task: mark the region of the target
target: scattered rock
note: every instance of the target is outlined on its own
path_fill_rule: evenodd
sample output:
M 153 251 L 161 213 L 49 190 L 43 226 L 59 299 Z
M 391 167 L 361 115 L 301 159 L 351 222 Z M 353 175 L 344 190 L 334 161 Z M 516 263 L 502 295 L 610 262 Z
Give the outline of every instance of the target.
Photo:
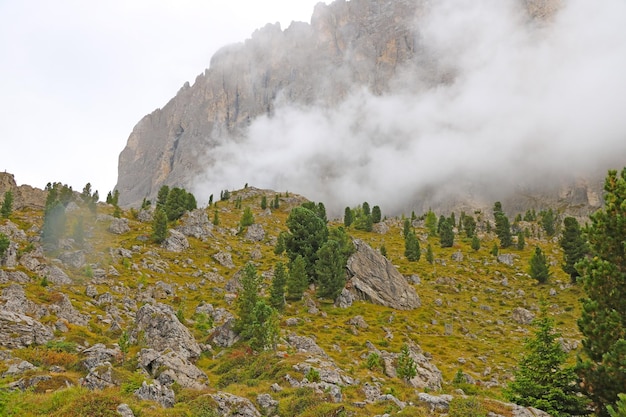
M 227 320 L 224 324 L 215 328 L 209 339 L 214 345 L 221 347 L 229 347 L 236 343 L 240 338 L 239 336 L 233 329 L 235 321 L 233 318 Z
M 513 310 L 512 315 L 512 319 L 517 323 L 526 325 L 532 323 L 533 320 L 535 316 L 533 313 L 528 310 L 521 307 L 518 307 Z
M 72 280 L 61 269 L 54 265 L 40 265 L 36 271 L 41 278 L 45 277 L 48 281 L 50 283 L 61 285 L 67 284 L 71 284 Z
M 84 368 L 88 370 L 91 370 L 104 365 L 104 364 L 112 362 L 121 357 L 122 353 L 120 349 L 116 347 L 112 348 L 107 348 L 104 344 L 98 343 L 89 348 L 85 349 L 80 353 L 86 358 L 81 361 Z
M 498 262 L 502 263 L 508 266 L 513 266 L 515 257 L 517 257 L 513 254 L 499 254 L 497 257 Z
M 335 301 L 335 306 L 341 308 L 347 308 L 351 306 L 355 300 L 355 295 L 346 288 L 343 288 L 340 294 Z
M 369 328 L 368 324 L 367 324 L 362 316 L 358 315 L 348 320 L 348 324 L 351 325 L 355 326 L 361 329 L 365 329 Z
M 213 259 L 219 263 L 220 265 L 225 267 L 231 269 L 235 267 L 234 263 L 233 263 L 231 254 L 226 252 L 218 252 L 217 254 L 213 255 Z
M 202 209 L 196 209 L 184 214 L 180 221 L 182 225 L 175 229 L 186 236 L 191 236 L 204 241 L 214 237 L 212 232 L 213 228 L 213 224 L 208 219 L 206 211 Z
M 0 346 L 12 349 L 17 349 L 27 347 L 33 344 L 44 344 L 53 338 L 53 334 L 51 330 L 38 321 L 30 317 L 23 314 L 4 310 L 0 310 Z
M 185 359 L 194 359 L 198 358 L 201 352 L 201 348 L 196 341 L 187 328 L 179 321 L 171 307 L 160 303 L 155 304 L 145 304 L 136 313 L 134 330 L 131 333 L 131 338 L 136 341 L 139 334 L 143 334 L 144 338 L 143 342 L 149 347 L 156 350 L 162 351 L 169 348 L 178 353 Z
M 162 244 L 163 248 L 168 251 L 178 253 L 182 252 L 188 249 L 190 246 L 188 241 L 184 234 L 174 229 L 169 229 L 168 237 L 164 241 Z
M 48 310 L 52 313 L 56 314 L 57 318 L 66 320 L 70 323 L 83 326 L 88 324 L 89 319 L 88 315 L 81 314 L 78 310 L 73 307 L 69 298 L 66 294 L 62 293 L 57 293 L 54 303 L 48 306 Z
M 287 338 L 288 344 L 298 351 L 325 358 L 329 358 L 328 357 L 324 350 L 316 344 L 315 340 L 309 337 L 303 336 L 298 336 L 294 333 L 290 333 Z
M 115 377 L 115 373 L 111 363 L 107 362 L 91 369 L 86 377 L 81 382 L 81 384 L 91 390 L 101 390 L 109 387 L 118 386 L 121 382 Z
M 362 241 L 358 239 L 354 241 L 356 252 L 347 260 L 347 267 L 350 278 L 346 287 L 356 298 L 393 308 L 403 310 L 411 310 L 420 306 L 420 300 L 414 288 L 407 283 L 405 279 L 389 261 L 378 252 Z
M 143 209 L 138 212 L 137 216 L 137 220 L 138 220 L 143 223 L 150 223 L 154 220 L 153 214 L 152 212 L 148 210 Z
M 464 258 L 464 257 L 460 250 L 458 250 L 452 254 L 451 257 L 452 260 L 458 262 L 462 262 Z
M 258 242 L 262 241 L 265 237 L 265 231 L 262 225 L 260 224 L 255 223 L 249 226 L 248 225 L 245 235 L 245 239 L 256 242 Z
M 121 403 L 116 409 L 117 413 L 122 417 L 135 417 L 133 412 L 129 405 L 124 403 Z
M 156 379 L 152 384 L 148 385 L 144 380 L 141 387 L 135 391 L 134 395 L 143 400 L 148 400 L 158 402 L 162 407 L 171 408 L 175 403 L 175 393 L 171 388 L 164 386 Z
M 219 393 L 209 395 L 217 402 L 217 411 L 220 416 L 261 417 L 261 414 L 248 399 L 224 392 L 217 392 Z
M 130 228 L 128 223 L 128 219 L 124 218 L 113 218 L 110 223 L 108 229 L 109 232 L 115 234 L 121 235 L 129 232 Z
M 417 274 L 413 274 L 406 277 L 408 282 L 412 284 L 419 285 L 421 284 L 421 279 Z
M 79 251 L 67 252 L 62 253 L 59 258 L 63 263 L 65 265 L 77 269 L 82 268 L 85 264 L 86 260 L 85 259 L 85 255 L 84 251 L 80 250 Z
M 181 387 L 199 390 L 207 388 L 208 378 L 206 374 L 179 354 L 171 350 L 167 350 L 164 352 L 158 352 L 153 349 L 142 349 L 138 355 L 138 359 L 139 365 L 150 375 L 164 385 L 169 385 L 173 382 L 177 382 Z
M 432 395 L 425 393 L 419 393 L 417 398 L 421 401 L 426 403 L 430 408 L 430 412 L 437 411 L 447 412 L 449 408 L 449 405 L 453 398 L 451 395 L 442 395 L 438 396 Z
M 272 398 L 270 394 L 259 394 L 257 397 L 257 402 L 263 411 L 265 415 L 272 415 L 276 410 L 278 406 L 278 402 Z

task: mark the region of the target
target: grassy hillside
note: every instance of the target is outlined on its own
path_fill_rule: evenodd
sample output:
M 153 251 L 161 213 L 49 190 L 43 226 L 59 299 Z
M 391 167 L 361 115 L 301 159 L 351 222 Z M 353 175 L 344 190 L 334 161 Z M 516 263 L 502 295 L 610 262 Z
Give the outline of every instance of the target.
M 234 305 L 224 287 L 249 260 L 264 277 L 264 296 L 267 292 L 274 264 L 287 258 L 273 254 L 278 233 L 287 230 L 285 223 L 291 208 L 305 200 L 299 196 L 280 194 L 280 209 L 261 210 L 261 195 L 272 201 L 276 193 L 248 188 L 232 194 L 230 201 L 221 201 L 205 210 L 210 221 L 218 213 L 219 225 L 213 228 L 213 237 L 204 241 L 189 237 L 190 248 L 182 253 L 169 252 L 150 242 L 151 224 L 138 221 L 134 211 L 125 211 L 121 216 L 128 219 L 130 231 L 119 235 L 107 231 L 114 207 L 100 204 L 97 217 L 84 207 L 68 213 L 66 236 L 71 236 L 74 224 L 80 216 L 84 219 L 86 266 L 74 269 L 56 262 L 72 280 L 72 285 L 48 285 L 21 264 L 14 269 L 28 274 L 30 282 L 22 284 L 28 299 L 39 305 L 52 305 L 62 292 L 68 295 L 74 308 L 89 318 L 88 325 L 66 324 L 66 332 L 56 327 L 54 340 L 44 345 L 4 351 L 3 355 L 31 362 L 36 368 L 21 374 L 6 375 L 10 361 L 0 362 L 1 386 L 7 388 L 20 379 L 43 374 L 52 377 L 26 390 L 0 390 L 0 415 L 29 415 L 116 415 L 117 404 L 127 403 L 137 416 L 215 416 L 215 403 L 207 394 L 223 391 L 244 397 L 256 404 L 258 394 L 269 393 L 279 402 L 275 415 L 286 416 L 376 415 L 400 410 L 393 402 L 364 403 L 363 382 L 380 382 L 383 393 L 390 393 L 409 405 L 398 415 L 428 415 L 428 409 L 417 400 L 418 391 L 400 379 L 387 377 L 380 366 L 368 366 L 369 342 L 381 350 L 398 353 L 405 342 L 417 343 L 444 375 L 443 393 L 452 393 L 459 388 L 478 397 L 486 409 L 505 415 L 511 413 L 496 400 L 502 400 L 501 389 L 510 378 L 533 326 L 513 321 L 512 311 L 519 306 L 537 313 L 543 299 L 565 340 L 574 341 L 580 338 L 576 326 L 581 292 L 561 269 L 562 254 L 556 241 L 538 237 L 539 224 L 522 223 L 531 232 L 524 250 L 508 249 L 499 252 L 513 256 L 512 266 L 500 262 L 490 252 L 497 240 L 494 233 L 487 233 L 486 223 L 479 224 L 481 249 L 473 251 L 470 240 L 457 233 L 453 248 L 440 248 L 438 237 L 429 237 L 421 222 L 414 222 L 423 253 L 430 242 L 434 252 L 434 263 L 428 264 L 424 252 L 417 263 L 404 258 L 403 218 L 387 218 L 373 233 L 347 229 L 351 237 L 363 240 L 376 249 L 385 246 L 388 258 L 403 275 L 420 277 L 415 287 L 423 305 L 414 311 L 398 311 L 360 301 L 345 309 L 334 307 L 330 301 L 316 299 L 313 291 L 308 292 L 303 301 L 289 302 L 280 319 L 281 337 L 291 333 L 312 337 L 345 374 L 361 383 L 343 387 L 341 405 L 325 401 L 330 393 L 291 387 L 284 381 L 287 374 L 303 379 L 294 366 L 306 361 L 309 355 L 296 351 L 281 339 L 276 352 L 252 353 L 244 343 L 205 351 L 195 364 L 208 375 L 210 388 L 201 392 L 174 386 L 177 404 L 168 410 L 153 402 L 139 400 L 132 394 L 148 378 L 138 370 L 136 354 L 145 346 L 135 342 L 113 364 L 120 385 L 91 393 L 80 385 L 87 372 L 81 365 L 81 350 L 98 342 L 112 347 L 133 324 L 133 316 L 139 306 L 152 300 L 170 305 L 199 343 L 209 344 L 213 324 L 195 311 L 202 302 L 234 312 Z M 10 218 L 33 242 L 19 241 L 20 257 L 37 250 L 43 212 L 35 210 L 15 211 Z M 545 285 L 540 285 L 527 274 L 529 260 L 535 246 L 541 247 L 551 262 L 552 279 Z M 265 239 L 253 243 L 237 231 L 244 207 L 251 207 L 256 223 L 264 226 Z M 223 266 L 213 258 L 218 252 L 231 253 L 235 268 Z M 459 369 L 476 380 L 476 384 L 452 384 Z M 40 318 L 41 323 L 55 327 L 59 317 L 51 313 Z M 368 327 L 357 327 L 347 321 L 361 315 Z M 111 293 L 113 303 L 97 303 L 98 295 Z M 120 276 L 97 277 L 99 269 L 109 272 L 114 268 Z M 96 288 L 97 297 L 86 295 L 87 284 Z M 310 314 L 311 299 L 319 311 Z M 272 393 L 274 382 L 284 390 Z M 13 283 L 0 283 L 0 292 Z M 241 198 L 241 208 L 236 208 L 236 199 Z M 50 259 L 60 253 L 48 253 Z

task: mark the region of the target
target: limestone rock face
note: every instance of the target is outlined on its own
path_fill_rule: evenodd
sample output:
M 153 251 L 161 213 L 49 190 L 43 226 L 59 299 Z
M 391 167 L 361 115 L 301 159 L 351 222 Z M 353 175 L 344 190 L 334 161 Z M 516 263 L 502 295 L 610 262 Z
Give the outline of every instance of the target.
M 390 262 L 377 251 L 373 249 L 361 240 L 354 240 L 356 251 L 347 261 L 347 266 L 349 277 L 346 287 L 359 299 L 401 310 L 409 310 L 417 308 L 421 305 L 419 297 L 414 288 L 408 284 L 406 280 Z
M 10 190 L 13 194 L 13 209 L 18 210 L 26 207 L 30 207 L 36 209 L 44 209 L 47 195 L 46 191 L 32 187 L 28 185 L 22 185 L 18 187 L 13 174 L 2 172 L 0 175 L 0 198 L 3 198 L 5 192 Z
M 354 86 L 365 87 L 377 94 L 387 91 L 389 81 L 403 64 L 415 58 L 417 47 L 416 35 L 412 29 L 413 20 L 423 1 L 405 0 L 386 1 L 360 0 L 351 2 L 337 1 L 327 5 L 320 3 L 316 6 L 310 24 L 296 21 L 283 31 L 278 23 L 257 30 L 247 42 L 224 47 L 212 57 L 210 68 L 196 78 L 192 86 L 186 83 L 168 104 L 143 118 L 134 128 L 119 158 L 117 187 L 121 205 L 137 205 L 146 197 L 153 199 L 162 185 L 190 186 L 192 179 L 207 168 L 199 155 L 206 155 L 215 146 L 243 135 L 251 120 L 264 115 L 271 115 L 281 99 L 297 104 L 323 103 L 329 106 L 338 103 Z
M 141 307 L 137 312 L 135 320 L 135 327 L 131 335 L 135 340 L 143 331 L 145 342 L 147 346 L 158 351 L 162 351 L 168 348 L 179 354 L 182 358 L 192 360 L 197 359 L 201 353 L 201 349 L 197 342 L 186 327 L 179 321 L 171 307 L 158 303 L 154 305 L 148 304 Z

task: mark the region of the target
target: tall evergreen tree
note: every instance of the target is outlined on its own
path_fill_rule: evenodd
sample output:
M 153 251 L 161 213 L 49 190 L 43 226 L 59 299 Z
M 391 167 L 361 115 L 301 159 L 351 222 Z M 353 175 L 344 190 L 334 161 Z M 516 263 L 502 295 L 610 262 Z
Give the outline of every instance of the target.
M 526 342 L 524 356 L 519 363 L 515 376 L 515 380 L 509 384 L 505 391 L 507 399 L 519 405 L 535 407 L 542 410 L 555 417 L 564 417 L 577 416 L 589 414 L 587 407 L 588 400 L 578 394 L 580 390 L 577 381 L 577 377 L 573 367 L 566 366 L 567 356 L 558 340 L 560 336 L 554 329 L 554 322 L 543 312 L 541 317 L 535 322 L 536 330 L 534 337 Z
M 406 239 L 410 232 L 411 233 L 413 231 L 411 221 L 407 218 L 408 219 L 404 219 L 403 226 L 403 237 Z
M 549 268 L 548 262 L 545 255 L 541 249 L 537 245 L 533 254 L 530 260 L 529 267 L 529 273 L 531 277 L 535 279 L 541 284 L 546 283 L 551 275 Z
M 287 255 L 292 263 L 298 255 L 302 256 L 306 265 L 306 271 L 310 281 L 315 279 L 315 271 L 314 266 L 317 259 L 317 252 L 321 246 L 325 243 L 328 238 L 328 229 L 326 223 L 314 212 L 304 207 L 296 207 L 291 210 L 286 222 L 290 232 L 285 237 L 285 246 Z
M 472 236 L 471 247 L 474 251 L 478 251 L 479 250 L 481 246 L 480 244 L 480 240 L 476 234 L 475 234 Z M 497 247 L 496 248 L 497 250 Z
M 2 205 L 0 209 L 1 214 L 3 218 L 8 219 L 12 212 L 13 199 L 13 195 L 12 191 L 6 191 L 4 195 L 4 197 Z
M 284 251 L 285 253 L 285 232 L 280 232 L 277 238 L 277 240 L 276 244 L 274 248 L 274 253 L 277 255 L 281 255 Z
M 153 219 L 152 226 L 152 240 L 156 243 L 162 243 L 166 239 L 167 235 L 167 231 L 168 225 L 167 216 L 164 209 L 161 207 L 156 209 Z
M 442 248 L 448 247 L 452 247 L 454 243 L 454 234 L 453 227 L 449 220 L 445 219 L 440 225 L 440 229 L 439 233 L 440 237 L 440 244 Z
M 563 271 L 570 275 L 572 282 L 576 282 L 577 277 L 580 275 L 575 266 L 576 263 L 582 259 L 587 254 L 588 250 L 586 242 L 583 237 L 578 221 L 572 217 L 566 217 L 563 222 L 564 226 L 564 230 L 559 242 L 564 252 L 564 262 L 562 266 Z
M 250 323 L 244 331 L 245 336 L 249 339 L 249 344 L 252 349 L 256 351 L 261 351 L 269 349 L 275 349 L 278 337 L 279 331 L 278 315 L 275 309 L 266 303 L 265 300 L 258 299 L 252 311 Z
M 583 389 L 592 401 L 596 412 L 601 417 L 609 416 L 607 406 L 616 404 L 619 393 L 626 391 L 626 244 L 626 167 L 619 173 L 613 170 L 609 171 L 604 186 L 604 207 L 591 215 L 591 224 L 588 228 L 587 233 L 591 256 L 583 258 L 577 265 L 586 295 L 582 302 L 582 315 L 577 323 L 583 336 L 582 352 L 578 365 L 578 370 L 583 382 Z
M 161 207 L 165 207 L 169 193 L 169 188 L 167 185 L 163 185 L 158 191 L 156 205 L 157 209 Z M 110 202 L 108 201 L 108 197 L 107 196 L 107 202 Z
M 503 211 L 501 203 L 499 201 L 494 204 L 493 212 L 495 220 L 496 233 L 500 241 L 500 248 L 509 248 L 512 244 L 512 237 L 511 233 L 509 220 Z
M 275 266 L 274 271 L 273 277 L 270 289 L 270 295 L 269 302 L 271 306 L 280 311 L 284 308 L 285 304 L 285 288 L 287 280 L 287 275 L 284 266 L 282 262 L 277 262 Z
M 370 206 L 368 202 L 364 202 L 362 206 L 363 212 L 363 213 L 365 216 L 369 216 L 371 215 Z
M 302 256 L 298 255 L 289 265 L 289 272 L 286 285 L 286 295 L 289 300 L 298 300 L 302 299 L 303 294 L 307 287 L 309 280 L 306 271 L 306 262 Z
M 407 259 L 412 262 L 420 260 L 421 254 L 421 250 L 419 241 L 415 234 L 416 233 L 412 230 L 405 236 L 405 250 L 404 254 Z
M 433 246 L 429 243 L 427 247 L 426 258 L 426 259 L 429 264 L 433 264 L 434 260 L 434 253 L 432 247 Z
M 317 293 L 318 297 L 334 300 L 341 292 L 345 285 L 346 279 L 345 265 L 346 266 L 345 260 L 341 253 L 339 243 L 334 240 L 327 240 L 324 244 L 318 251 L 315 268 L 317 279 Z
M 245 339 L 249 338 L 254 318 L 253 311 L 259 299 L 259 294 L 260 278 L 254 265 L 249 262 L 245 266 L 240 279 L 241 289 L 236 300 L 236 308 L 238 316 L 235 326 L 235 330 Z
M 267 207 L 267 198 L 264 194 L 261 199 L 261 203 L 260 204 L 262 210 L 265 210 Z
M 350 207 L 346 207 L 344 211 L 344 226 L 346 227 L 350 227 L 350 226 L 353 222 L 353 215 L 352 211 Z
M 517 245 L 516 245 L 518 250 L 523 250 L 525 247 L 525 237 L 523 231 L 519 231 L 517 235 Z
M 465 232 L 467 237 L 470 238 L 474 236 L 476 231 L 476 222 L 473 216 L 469 215 L 466 215 L 462 218 L 463 222 L 463 229 Z
M 549 237 L 555 236 L 556 230 L 556 219 L 557 221 L 556 215 L 551 208 L 546 211 L 542 211 L 540 214 L 541 218 L 541 224 L 544 230 Z
M 429 236 L 436 236 L 438 232 L 437 231 L 438 222 L 437 219 L 436 214 L 431 210 L 429 210 L 426 215 L 425 222 L 425 227 L 427 228 Z
M 378 205 L 374 205 L 372 209 L 372 220 L 374 224 L 379 223 L 382 219 L 382 215 L 380 207 Z

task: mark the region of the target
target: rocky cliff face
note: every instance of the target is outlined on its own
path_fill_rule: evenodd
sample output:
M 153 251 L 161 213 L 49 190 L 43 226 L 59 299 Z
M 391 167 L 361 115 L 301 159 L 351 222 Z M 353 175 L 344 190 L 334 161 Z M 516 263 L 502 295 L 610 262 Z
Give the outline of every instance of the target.
M 329 106 L 338 103 L 355 84 L 365 86 L 377 93 L 382 93 L 399 66 L 416 58 L 417 41 L 411 27 L 421 1 L 402 0 L 398 1 L 354 0 L 335 2 L 328 6 L 321 3 L 316 7 L 310 24 L 295 22 L 283 31 L 278 24 L 259 29 L 246 42 L 225 47 L 212 58 L 210 68 L 197 77 L 193 86 L 186 84 L 166 106 L 143 118 L 131 133 L 126 147 L 120 155 L 117 187 L 120 191 L 120 203 L 126 205 L 137 203 L 147 196 L 154 196 L 163 184 L 190 186 L 192 178 L 206 169 L 200 165 L 200 157 L 210 153 L 212 147 L 225 140 L 235 140 L 243 134 L 251 121 L 261 115 L 271 115 L 278 100 L 304 104 L 322 102 Z
M 18 187 L 13 174 L 8 173 L 0 173 L 0 202 L 4 197 L 5 192 L 10 191 L 13 193 L 13 209 L 20 209 L 27 207 L 39 209 L 44 208 L 47 194 L 46 191 L 32 187 L 28 185 L 22 185 Z
M 195 179 L 203 174 L 214 177 L 227 176 L 222 172 L 212 170 L 221 156 L 213 152 L 216 147 L 245 140 L 249 125 L 262 116 L 272 117 L 277 107 L 287 103 L 294 107 L 314 105 L 332 111 L 352 92 L 361 88 L 376 96 L 383 96 L 390 90 L 415 92 L 450 83 L 456 74 L 449 67 L 440 64 L 428 46 L 422 43 L 418 29 L 423 15 L 428 12 L 429 3 L 422 0 L 339 0 L 327 5 L 321 3 L 316 6 L 310 24 L 297 22 L 282 30 L 279 25 L 268 25 L 258 30 L 245 42 L 225 47 L 212 57 L 210 68 L 197 77 L 193 85 L 186 83 L 169 103 L 145 117 L 135 126 L 119 159 L 117 188 L 120 192 L 120 203 L 125 206 L 136 205 L 145 197 L 154 198 L 162 185 L 181 186 L 191 189 Z M 593 194 L 600 191 L 595 183 L 581 188 L 560 182 L 547 191 L 527 190 L 509 202 L 500 194 L 494 197 L 510 207 L 542 206 L 532 203 L 546 194 L 559 200 L 573 193 L 583 206 L 593 204 Z M 427 209 L 436 205 L 444 210 L 471 202 L 470 206 L 481 208 L 491 205 L 495 198 L 471 192 L 471 186 L 452 189 L 440 202 L 435 201 L 441 196 L 426 198 L 428 190 L 420 189 L 420 196 L 411 196 L 410 208 L 420 209 L 419 202 Z M 528 12 L 528 19 L 548 20 L 557 12 L 560 0 L 520 0 Z M 319 169 L 326 175 L 333 175 L 333 167 Z M 490 185 L 473 184 L 484 189 Z

